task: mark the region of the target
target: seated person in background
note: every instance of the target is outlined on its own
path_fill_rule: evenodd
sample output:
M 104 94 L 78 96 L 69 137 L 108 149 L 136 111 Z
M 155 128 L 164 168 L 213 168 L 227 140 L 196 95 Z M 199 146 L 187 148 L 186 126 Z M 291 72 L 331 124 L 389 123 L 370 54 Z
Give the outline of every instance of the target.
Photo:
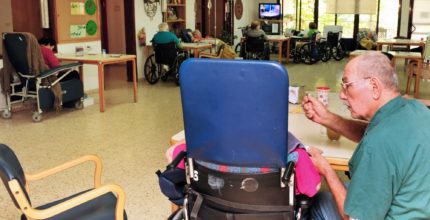
M 309 29 L 305 37 L 309 38 L 313 38 L 311 37 L 316 33 L 317 33 L 317 37 L 319 34 L 319 30 L 318 32 L 316 23 L 312 22 L 310 22 L 309 25 Z M 318 37 L 318 39 L 319 40 L 320 37 Z
M 193 31 L 192 34 L 192 41 L 195 42 L 200 42 L 202 40 L 206 38 L 203 38 L 201 32 L 197 29 Z
M 42 37 L 42 38 L 38 40 L 40 49 L 45 63 L 50 69 L 55 68 L 61 66 L 61 65 L 58 59 L 55 55 L 53 51 L 54 51 L 56 45 L 56 41 L 53 39 L 49 37 Z M 76 79 L 80 79 L 79 73 L 76 71 L 72 71 L 64 77 L 61 81 L 64 81 L 76 78 Z M 63 74 L 64 76 L 64 72 L 60 72 L 57 77 L 60 78 Z
M 245 36 L 254 37 L 261 37 L 261 36 L 267 41 L 268 39 L 264 31 L 262 30 L 261 29 L 260 22 L 258 21 L 254 21 L 252 22 L 251 23 L 250 30 L 246 31 Z
M 169 28 L 167 23 L 164 22 L 159 25 L 159 31 L 156 33 L 151 41 L 152 42 L 158 44 L 163 44 L 168 43 L 175 42 L 178 48 L 181 49 L 182 49 L 182 45 L 179 40 L 177 36 L 171 32 L 169 32 Z
M 374 34 L 370 31 L 368 31 L 364 37 L 359 38 L 359 42 L 360 46 L 364 48 L 364 49 L 371 50 L 376 49 L 376 40 Z
M 245 37 L 252 37 L 254 38 L 263 37 L 264 41 L 268 42 L 268 38 L 267 36 L 263 30 L 261 30 L 260 22 L 256 20 L 252 22 L 251 21 L 250 29 L 244 33 Z M 266 45 L 263 54 L 264 52 L 264 58 L 265 60 L 269 60 L 270 56 L 270 49 L 268 45 Z

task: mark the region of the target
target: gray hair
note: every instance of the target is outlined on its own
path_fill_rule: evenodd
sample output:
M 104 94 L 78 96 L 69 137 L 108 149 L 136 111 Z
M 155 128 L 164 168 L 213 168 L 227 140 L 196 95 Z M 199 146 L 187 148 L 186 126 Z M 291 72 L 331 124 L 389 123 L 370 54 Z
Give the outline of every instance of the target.
M 168 24 L 166 22 L 162 22 L 164 23 L 159 24 L 158 29 L 159 27 L 159 31 L 168 31 Z
M 387 56 L 380 52 L 374 51 L 371 52 L 367 52 L 359 57 L 355 58 L 356 63 L 357 73 L 364 77 L 375 77 L 379 79 L 385 87 L 393 90 L 394 91 L 398 91 L 398 81 L 397 74 L 394 67 L 392 66 L 391 62 Z

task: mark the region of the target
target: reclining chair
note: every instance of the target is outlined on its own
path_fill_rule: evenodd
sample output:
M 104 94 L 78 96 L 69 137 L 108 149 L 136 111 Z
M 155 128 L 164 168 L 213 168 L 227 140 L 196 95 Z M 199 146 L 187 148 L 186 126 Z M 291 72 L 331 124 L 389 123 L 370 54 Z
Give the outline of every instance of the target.
M 247 36 L 245 40 L 245 59 L 252 60 L 268 60 L 269 58 L 268 47 L 267 49 L 266 43 L 263 37 L 251 37 Z
M 7 57 L 15 70 L 19 76 L 19 80 L 10 82 L 11 92 L 6 94 L 7 108 L 2 115 L 4 119 L 9 118 L 12 116 L 11 112 L 12 104 L 25 101 L 29 98 L 36 98 L 37 104 L 37 108 L 35 112 L 33 112 L 32 118 L 34 122 L 38 122 L 42 120 L 42 111 L 53 107 L 55 98 L 51 88 L 58 83 L 61 85 L 63 103 L 69 103 L 74 102 L 77 109 L 83 108 L 83 100 L 84 94 L 82 82 L 78 79 L 72 79 L 65 81 L 60 81 L 75 69 L 83 64 L 77 63 L 72 63 L 38 73 L 33 73 L 28 54 L 27 55 L 28 47 L 40 47 L 37 45 L 32 45 L 33 41 L 27 42 L 26 36 L 35 37 L 27 33 L 3 33 L 3 39 L 4 49 L 7 53 Z M 54 81 L 47 84 L 43 82 L 53 75 L 56 75 L 61 72 L 65 72 L 63 75 Z M 38 62 L 44 62 L 42 56 L 39 57 L 41 58 Z M 12 100 L 16 97 L 21 98 L 20 100 Z M 8 76 L 12 79 L 14 77 Z
M 65 220 L 79 219 L 92 220 L 126 220 L 127 216 L 124 210 L 125 200 L 125 194 L 120 186 L 112 184 L 101 185 L 101 172 L 102 168 L 101 161 L 96 155 L 88 155 L 69 162 L 37 174 L 31 175 L 24 172 L 18 159 L 12 150 L 4 144 L 0 144 L 0 176 L 8 192 L 16 207 L 23 212 L 21 220 L 34 219 Z M 29 182 L 39 180 L 57 173 L 84 163 L 87 162 L 95 162 L 94 188 L 90 189 L 60 200 L 40 206 L 36 208 L 31 205 L 29 190 Z
M 147 83 L 153 84 L 157 83 L 160 78 L 166 82 L 169 75 L 173 75 L 176 83 L 179 85 L 179 68 L 181 64 L 184 60 L 188 58 L 187 52 L 183 51 L 179 51 L 175 42 L 170 43 L 162 44 L 157 44 L 153 43 L 154 50 L 154 54 L 150 55 L 145 62 L 144 70 L 145 78 L 149 82 Z M 163 65 L 168 66 L 168 70 L 163 69 Z
M 286 70 L 280 64 L 269 62 L 204 59 L 192 59 L 185 62 L 181 70 L 181 91 L 187 147 L 186 166 L 187 194 L 184 200 L 183 208 L 172 216 L 171 219 L 211 220 L 243 219 L 252 220 L 280 220 L 301 218 L 294 194 L 294 162 L 287 162 L 288 90 L 288 76 Z M 178 163 L 178 156 L 172 163 Z

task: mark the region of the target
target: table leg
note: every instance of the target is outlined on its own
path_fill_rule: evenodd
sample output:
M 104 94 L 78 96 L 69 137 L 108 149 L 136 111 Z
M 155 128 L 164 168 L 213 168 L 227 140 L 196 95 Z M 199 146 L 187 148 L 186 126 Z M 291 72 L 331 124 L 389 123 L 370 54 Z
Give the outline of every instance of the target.
M 137 78 L 136 73 L 137 75 L 136 70 L 136 63 L 135 59 L 130 60 L 132 61 L 133 69 L 133 83 L 134 97 L 134 101 L 136 104 L 137 100 Z
M 99 100 L 100 112 L 104 112 L 105 111 L 105 107 L 104 90 L 104 84 L 105 86 L 104 79 L 104 64 L 100 62 L 98 64 L 98 71 L 99 89 Z
M 417 59 L 417 64 L 418 62 L 417 69 L 417 73 L 415 81 L 414 96 L 415 98 L 419 98 L 419 92 L 420 84 L 422 73 L 422 67 L 423 69 L 422 64 L 423 60 L 420 58 L 421 59 Z
M 193 54 L 194 54 L 194 58 L 199 58 L 199 53 L 198 49 L 194 49 Z
M 83 85 L 83 89 L 84 89 L 84 85 L 83 81 L 84 83 L 83 74 L 83 65 L 81 65 L 81 67 L 80 65 L 78 69 L 79 73 L 80 79 Z
M 282 41 L 278 41 L 278 60 L 281 65 L 282 63 L 282 51 L 283 47 L 282 46 L 283 42 Z

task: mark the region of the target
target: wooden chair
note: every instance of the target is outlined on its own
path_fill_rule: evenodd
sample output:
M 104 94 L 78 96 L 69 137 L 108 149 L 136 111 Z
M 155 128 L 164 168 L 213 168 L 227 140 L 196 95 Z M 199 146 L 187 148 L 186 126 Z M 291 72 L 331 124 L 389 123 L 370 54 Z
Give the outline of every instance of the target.
M 13 151 L 6 145 L 0 143 L 0 176 L 8 192 L 16 207 L 23 212 L 22 220 L 29 219 L 45 219 L 54 220 L 75 219 L 98 220 L 119 220 L 128 219 L 124 210 L 125 200 L 125 194 L 120 186 L 112 184 L 101 185 L 101 176 L 102 166 L 101 161 L 96 155 L 88 155 L 36 174 L 30 174 L 24 173 L 22 167 Z M 30 204 L 29 182 L 39 180 L 57 173 L 84 163 L 85 162 L 94 162 L 95 166 L 94 188 L 89 190 L 84 191 L 60 200 L 49 203 L 35 208 Z
M 421 79 L 417 79 L 416 76 L 418 65 L 416 61 L 410 61 L 406 68 L 407 71 L 406 71 L 408 75 L 406 88 L 405 93 L 409 95 L 410 85 L 412 82 L 412 78 L 415 78 L 415 80 L 428 79 L 430 79 L 430 66 L 429 62 L 430 58 L 430 38 L 426 39 L 426 44 L 423 53 L 423 63 L 422 74 Z
M 216 54 L 209 53 L 203 52 L 202 51 L 199 55 L 199 58 L 209 58 L 220 59 L 224 50 L 225 46 L 225 44 L 221 44 L 218 49 Z

